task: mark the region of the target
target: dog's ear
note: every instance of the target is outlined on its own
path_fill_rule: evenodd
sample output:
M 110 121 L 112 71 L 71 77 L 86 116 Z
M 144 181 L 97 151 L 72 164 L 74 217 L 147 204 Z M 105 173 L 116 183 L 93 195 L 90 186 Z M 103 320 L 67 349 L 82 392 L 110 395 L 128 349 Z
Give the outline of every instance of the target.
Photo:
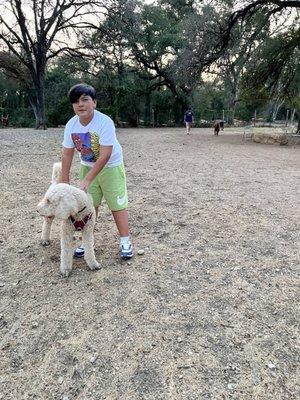
M 88 198 L 87 193 L 81 190 L 77 190 L 77 191 L 72 193 L 72 197 L 74 200 L 76 204 L 76 206 L 74 206 L 74 209 L 76 209 L 76 213 L 77 213 L 89 204 L 88 202 Z
M 47 200 L 53 205 L 57 206 L 59 203 L 62 197 L 62 195 L 58 192 L 52 188 L 51 187 L 51 192 L 50 190 L 47 196 Z
M 79 211 L 81 210 L 75 195 L 73 193 L 68 196 L 68 199 L 65 199 L 68 210 L 70 214 L 70 216 L 74 217 L 78 212 Z
M 89 193 L 87 193 L 88 200 L 91 206 L 93 206 L 93 199 L 91 194 Z
M 76 194 L 72 193 L 68 198 L 67 200 L 67 204 L 69 209 L 70 215 L 74 217 L 74 216 L 86 205 L 82 203 Z

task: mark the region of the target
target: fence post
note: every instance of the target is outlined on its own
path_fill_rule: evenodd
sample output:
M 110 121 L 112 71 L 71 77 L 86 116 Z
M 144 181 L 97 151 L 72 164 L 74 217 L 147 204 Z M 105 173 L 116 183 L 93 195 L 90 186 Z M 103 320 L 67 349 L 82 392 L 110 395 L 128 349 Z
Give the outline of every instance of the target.
M 291 110 L 287 109 L 286 112 L 286 127 L 288 125 L 289 111 Z

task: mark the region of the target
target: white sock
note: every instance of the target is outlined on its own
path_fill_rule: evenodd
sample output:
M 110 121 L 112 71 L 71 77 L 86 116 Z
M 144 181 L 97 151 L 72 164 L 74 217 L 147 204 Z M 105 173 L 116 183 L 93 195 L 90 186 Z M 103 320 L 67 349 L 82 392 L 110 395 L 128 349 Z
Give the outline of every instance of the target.
M 126 237 L 120 237 L 120 243 L 121 245 L 126 243 L 130 242 L 130 240 L 129 236 L 124 236 Z

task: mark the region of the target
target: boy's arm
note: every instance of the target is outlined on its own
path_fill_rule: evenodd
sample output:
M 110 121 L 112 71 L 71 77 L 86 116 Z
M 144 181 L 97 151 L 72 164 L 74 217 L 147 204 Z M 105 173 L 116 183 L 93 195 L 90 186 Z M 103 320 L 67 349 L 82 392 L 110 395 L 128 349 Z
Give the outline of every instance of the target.
M 91 169 L 87 174 L 84 179 L 80 184 L 80 188 L 85 191 L 87 191 L 88 187 L 90 184 L 99 173 L 105 166 L 108 161 L 109 160 L 112 153 L 113 146 L 105 146 L 101 145 L 101 147 L 100 156 Z
M 63 147 L 62 150 L 62 168 L 61 183 L 69 183 L 69 175 L 73 158 L 74 152 L 74 148 L 69 148 Z

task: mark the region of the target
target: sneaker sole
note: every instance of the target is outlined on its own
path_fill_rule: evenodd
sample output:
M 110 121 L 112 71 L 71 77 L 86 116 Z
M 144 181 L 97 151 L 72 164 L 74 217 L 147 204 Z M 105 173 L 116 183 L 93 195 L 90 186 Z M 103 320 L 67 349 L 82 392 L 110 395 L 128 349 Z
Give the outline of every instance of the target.
M 84 257 L 84 253 L 80 254 L 74 253 L 73 256 L 75 258 L 83 258 Z
M 121 255 L 121 258 L 125 260 L 126 259 L 132 258 L 133 256 L 133 254 L 129 255 Z

